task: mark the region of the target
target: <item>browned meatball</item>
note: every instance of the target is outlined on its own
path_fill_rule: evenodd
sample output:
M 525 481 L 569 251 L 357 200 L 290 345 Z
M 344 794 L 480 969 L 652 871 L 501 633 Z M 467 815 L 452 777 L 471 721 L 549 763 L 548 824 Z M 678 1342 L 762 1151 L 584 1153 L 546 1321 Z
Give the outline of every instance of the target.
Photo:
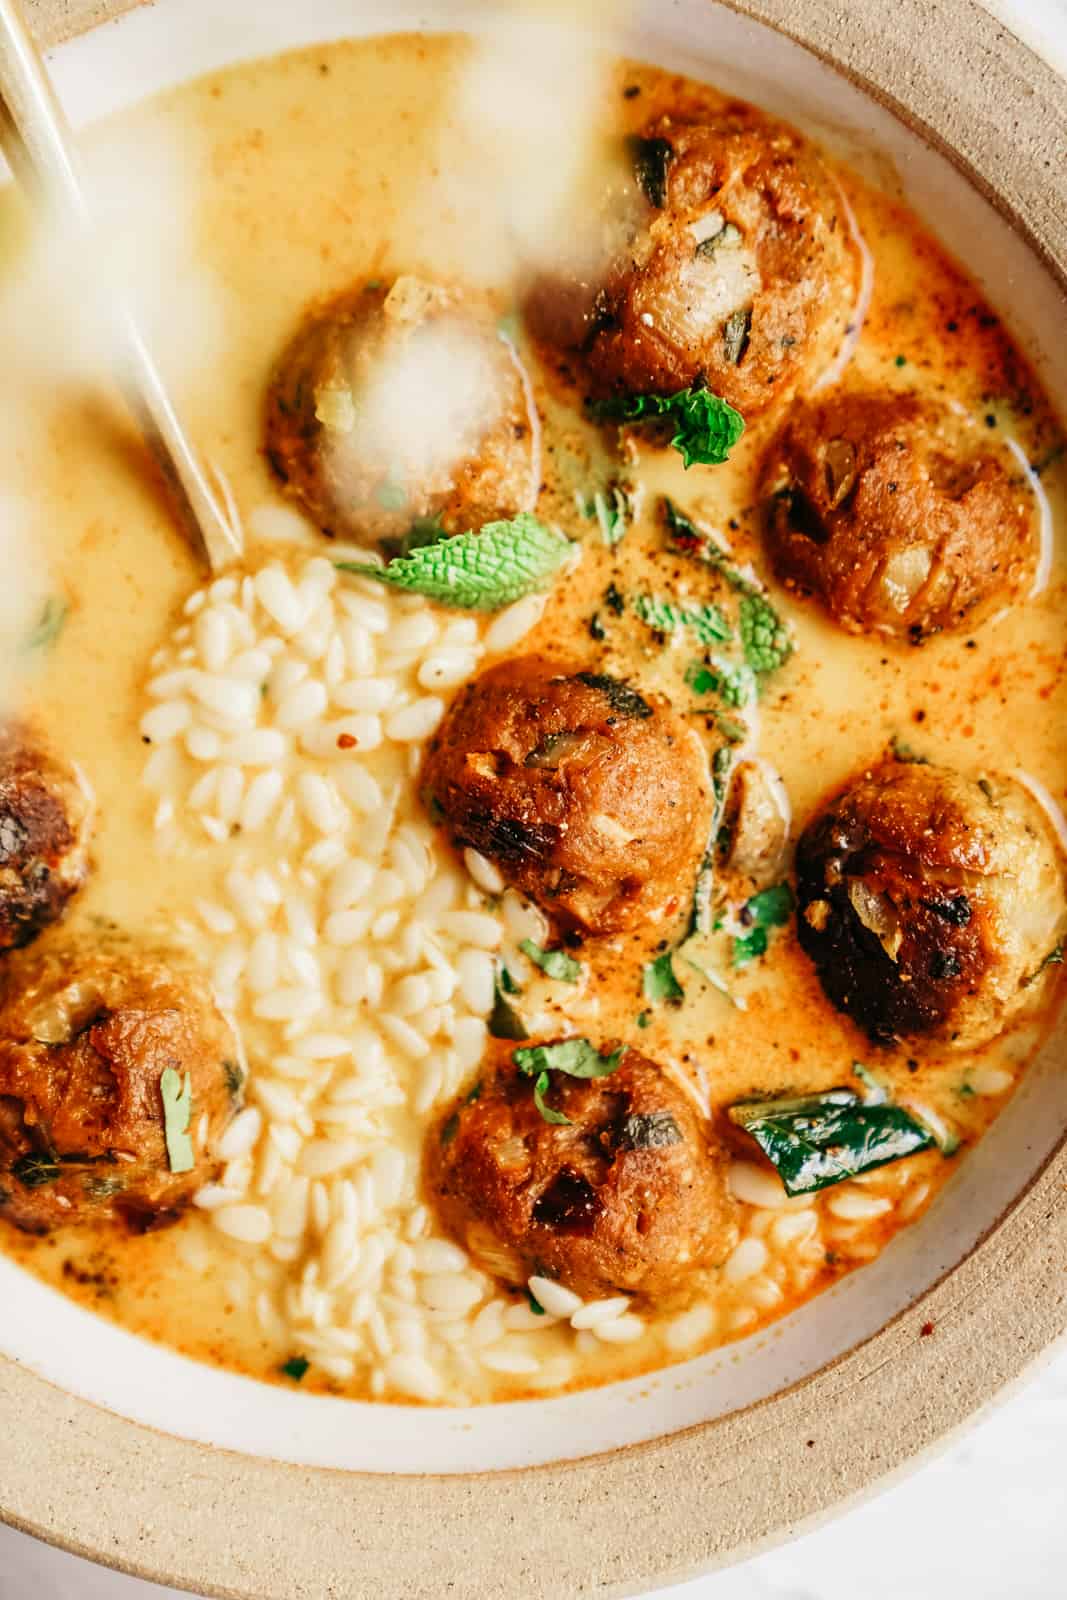
M 267 455 L 279 477 L 329 535 L 388 541 L 407 534 L 417 519 L 438 518 L 451 534 L 534 509 L 539 487 L 538 425 L 516 349 L 501 332 L 487 300 L 401 276 L 389 288 L 372 283 L 338 298 L 308 318 L 282 356 L 269 385 L 266 428 Z
M 699 1285 L 702 1273 L 724 1260 L 736 1239 L 735 1208 L 727 1187 L 725 1155 L 688 1098 L 651 1060 L 628 1048 L 611 1076 L 580 1080 L 555 1072 L 547 1099 L 552 1109 L 571 1119 L 566 1125 L 544 1121 L 535 1103 L 532 1080 L 520 1072 L 513 1059 L 514 1046 L 499 1043 L 485 1064 L 477 1093 L 469 1090 L 427 1135 L 427 1180 L 445 1227 L 488 1269 L 508 1282 L 522 1285 L 532 1273 L 555 1278 L 585 1299 L 621 1293 L 640 1296 L 661 1306 L 684 1302 Z
M 0 975 L 0 1214 L 29 1232 L 45 1232 L 58 1224 L 103 1222 L 118 1218 L 140 1231 L 174 1220 L 216 1168 L 207 1151 L 227 1123 L 241 1085 L 233 1032 L 218 1011 L 205 978 L 180 957 L 102 933 L 90 942 L 50 939 L 32 951 L 6 959 Z M 169 1067 L 192 1090 L 189 1130 L 195 1164 L 191 1171 L 172 1170 L 166 1137 L 162 1076 Z
M 442 820 L 458 847 L 472 846 L 497 863 L 506 880 L 538 903 L 562 925 L 593 934 L 662 923 L 688 902 L 710 827 L 711 802 L 706 759 L 698 739 L 658 697 L 647 697 L 622 681 L 591 672 L 574 672 L 539 657 L 524 657 L 494 666 L 462 689 L 430 744 L 424 770 L 424 789 L 431 812 Z
M 81 887 L 89 870 L 89 846 L 94 809 L 86 784 L 74 768 L 59 758 L 31 728 L 15 719 L 0 725 L 0 950 L 26 945 L 62 914 L 70 897 Z
M 857 779 L 813 818 L 800 837 L 797 852 L 799 941 L 815 963 L 827 996 L 878 1041 L 921 1034 L 971 1049 L 996 1036 L 1035 992 L 1035 976 L 1062 933 L 1066 914 L 1061 856 L 1044 813 L 1025 787 L 1000 775 L 971 779 L 935 765 L 887 761 Z
M 824 399 L 798 404 L 768 455 L 763 475 L 768 547 L 778 575 L 786 584 L 817 595 L 840 625 L 854 632 L 876 632 L 917 642 L 940 630 L 972 626 L 993 607 L 1007 604 L 1031 572 L 1035 554 L 1032 498 L 1021 472 L 1005 449 L 942 403 L 911 393 L 841 390 Z
M 578 320 L 574 289 L 536 294 L 532 319 L 550 339 L 582 345 L 596 394 L 672 393 L 701 382 L 749 417 L 758 414 L 829 364 L 841 340 L 855 299 L 856 257 L 841 196 L 811 147 L 796 132 L 738 104 L 705 121 L 663 117 L 634 143 L 637 180 L 645 196 L 627 230 L 629 242 L 619 250 Z

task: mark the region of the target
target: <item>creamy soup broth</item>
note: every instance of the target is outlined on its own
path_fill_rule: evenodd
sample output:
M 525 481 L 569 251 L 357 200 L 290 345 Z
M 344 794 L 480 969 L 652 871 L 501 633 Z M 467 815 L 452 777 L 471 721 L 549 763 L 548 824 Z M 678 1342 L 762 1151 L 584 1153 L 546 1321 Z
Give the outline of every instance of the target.
M 310 868 L 302 855 L 329 837 L 296 814 L 288 841 L 269 826 L 244 834 L 198 821 L 221 810 L 217 792 L 198 807 L 190 797 L 207 767 L 179 748 L 162 763 L 140 729 L 153 702 L 147 686 L 196 646 L 197 617 L 186 606 L 205 580 L 171 522 L 120 414 L 110 401 L 68 382 L 30 387 L 36 428 L 0 459 L 68 614 L 55 642 L 34 654 L 22 689 L 26 708 L 88 775 L 100 808 L 92 879 L 70 913 L 71 927 L 102 919 L 175 933 L 223 980 L 248 1050 L 246 1104 L 261 1113 L 254 1146 L 231 1157 L 238 1204 L 270 1211 L 270 1190 L 304 1171 L 306 1219 L 279 1240 L 227 1235 L 212 1208 L 192 1208 L 174 1227 L 140 1237 L 68 1228 L 34 1239 L 3 1226 L 0 1243 L 32 1272 L 124 1326 L 191 1355 L 262 1378 L 365 1398 L 477 1401 L 519 1397 L 637 1374 L 753 1333 L 872 1258 L 925 1210 L 1009 1098 L 1050 1021 L 1054 982 L 1022 1021 L 978 1053 L 931 1045 L 877 1049 L 828 1003 L 791 927 L 774 930 L 766 956 L 725 975 L 739 1007 L 689 972 L 682 1007 L 650 1004 L 641 991 L 648 944 L 628 935 L 574 949 L 585 970 L 578 985 L 554 984 L 513 954 L 523 908 L 509 921 L 430 827 L 415 790 L 419 740 L 386 742 L 365 763 L 434 880 L 453 882 L 451 907 L 504 919 L 500 939 L 542 1033 L 575 1032 L 638 1046 L 717 1112 L 746 1096 L 855 1086 L 853 1062 L 867 1062 L 902 1103 L 921 1105 L 962 1141 L 956 1155 L 932 1148 L 847 1185 L 783 1203 L 740 1184 L 741 1254 L 724 1263 L 712 1290 L 682 1314 L 635 1307 L 640 1325 L 616 1343 L 547 1316 L 476 1268 L 424 1247 L 440 1236 L 420 1189 L 421 1140 L 452 1094 L 476 1074 L 482 1023 L 458 1002 L 462 1049 L 443 1030 L 426 1063 L 386 1036 L 383 1075 L 398 1093 L 324 1132 L 315 1108 L 359 1062 L 309 1055 L 288 1074 L 275 1062 L 300 1051 L 286 1020 L 256 1015 L 257 994 L 224 963 L 235 940 L 254 941 L 226 889 L 234 869 L 314 899 L 339 861 L 327 848 Z M 492 222 L 464 202 L 493 155 L 450 121 L 450 102 L 471 47 L 461 39 L 398 37 L 324 46 L 228 70 L 185 86 L 122 118 L 124 137 L 148 128 L 190 149 L 196 226 L 188 245 L 208 271 L 221 316 L 182 396 L 199 442 L 227 478 L 247 532 L 246 574 L 275 562 L 298 583 L 330 548 L 283 496 L 261 451 L 263 395 L 270 367 L 307 306 L 361 279 L 407 271 L 446 278 L 479 263 L 504 315 L 516 305 Z M 758 754 L 782 777 L 797 833 L 818 803 L 898 740 L 944 765 L 1029 775 L 1058 807 L 1067 793 L 1063 746 L 1064 485 L 1058 422 L 995 311 L 893 193 L 834 166 L 874 265 L 871 298 L 848 375 L 946 394 L 1035 465 L 1057 542 L 1042 592 L 974 630 L 933 638 L 918 649 L 842 632 L 816 608 L 770 585 L 797 647 L 761 698 Z M 708 573 L 666 549 L 655 504 L 665 492 L 767 578 L 754 493 L 758 464 L 781 413 L 753 420 L 727 466 L 692 468 L 637 429 L 627 436 L 625 473 L 642 487 L 632 528 L 611 548 L 574 497 L 597 474 L 612 440 L 583 420 L 579 394 L 519 335 L 543 423 L 541 515 L 581 542 L 581 561 L 552 594 L 520 646 L 635 678 L 685 709 L 696 705 L 684 675 L 694 651 L 604 604 L 607 588 L 704 598 L 717 592 Z M 460 616 L 353 581 L 347 588 L 388 619 L 373 639 L 378 662 L 394 658 L 414 701 L 426 693 L 420 666 L 445 633 L 474 666 L 495 656 L 491 619 L 454 629 Z M 718 96 L 651 69 L 620 63 L 601 107 L 607 130 L 636 131 L 683 95 Z M 329 1024 L 367 1031 L 407 970 L 399 968 Z M 11 274 L 30 245 L 21 203 L 8 192 L 0 202 Z M 396 1251 L 341 1277 L 329 1249 L 364 1248 L 368 1229 Z M 280 1083 L 310 1117 L 289 1143 L 270 1145 L 270 1123 L 293 1119 L 268 1086 Z M 310 1138 L 351 1141 L 335 1169 L 302 1166 Z M 291 933 L 282 904 L 261 914 L 284 950 Z M 712 751 L 722 742 L 711 717 L 693 717 Z M 378 935 L 384 948 L 404 938 L 404 920 Z M 375 828 L 373 796 L 353 832 Z M 403 1156 L 396 1173 L 377 1154 L 386 1146 Z M 337 769 L 304 753 L 302 772 Z M 407 648 L 389 646 L 395 629 L 410 630 Z M 437 643 L 418 643 L 423 614 Z M 261 606 L 249 626 L 273 631 Z M 237 817 L 255 775 L 244 771 Z

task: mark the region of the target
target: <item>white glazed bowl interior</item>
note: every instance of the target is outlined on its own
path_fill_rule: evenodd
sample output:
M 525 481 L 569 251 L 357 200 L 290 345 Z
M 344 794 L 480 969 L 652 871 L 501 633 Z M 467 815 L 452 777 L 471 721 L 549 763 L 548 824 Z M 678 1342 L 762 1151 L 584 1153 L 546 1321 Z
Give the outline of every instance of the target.
M 369 1405 L 288 1391 L 208 1368 L 136 1338 L 64 1299 L 0 1256 L 0 1350 L 64 1390 L 159 1430 L 212 1445 L 303 1464 L 373 1472 L 440 1473 L 514 1468 L 608 1451 L 701 1423 L 763 1400 L 813 1373 L 881 1328 L 965 1257 L 1038 1171 L 1067 1128 L 1067 1088 L 1061 1028 L 987 1139 L 964 1162 L 931 1209 L 876 1260 L 768 1331 L 657 1375 L 558 1399 L 470 1409 Z M 902 194 L 985 286 L 1061 406 L 1067 410 L 1067 344 L 1038 338 L 1059 323 L 1059 291 L 1026 245 L 956 169 L 846 79 L 779 34 L 708 0 L 643 1 L 626 33 L 625 53 L 713 82 L 797 122 L 863 169 L 865 152 L 876 151 L 894 162 Z M 485 5 L 442 0 L 423 6 L 400 0 L 382 6 L 350 0 L 160 0 L 59 49 L 53 63 L 62 98 L 77 124 L 90 121 L 198 74 L 234 62 L 336 37 L 421 29 L 516 27 Z

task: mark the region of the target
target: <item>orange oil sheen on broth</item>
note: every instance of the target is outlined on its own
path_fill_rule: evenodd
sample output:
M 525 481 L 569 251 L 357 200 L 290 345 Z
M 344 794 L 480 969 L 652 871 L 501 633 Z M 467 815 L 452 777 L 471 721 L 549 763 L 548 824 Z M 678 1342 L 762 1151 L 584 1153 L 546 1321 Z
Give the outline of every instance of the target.
M 277 489 L 259 452 L 264 385 L 272 362 L 306 307 L 363 277 L 413 270 L 432 275 L 439 257 L 463 255 L 459 218 L 442 208 L 430 223 L 409 204 L 423 173 L 446 155 L 477 172 L 478 150 L 449 135 L 449 94 L 467 46 L 457 39 L 401 37 L 331 45 L 238 67 L 181 88 L 123 119 L 132 136 L 149 123 L 176 137 L 196 125 L 199 251 L 216 276 L 224 314 L 212 357 L 191 380 L 186 400 L 198 439 L 226 473 L 243 508 L 277 500 Z M 67 392 L 44 399 L 48 424 L 36 448 L 1 463 L 6 483 L 32 490 L 34 525 L 71 607 L 60 642 L 27 682 L 27 706 L 90 776 L 101 807 L 95 874 L 75 914 L 163 927 L 188 916 L 207 879 L 196 858 L 161 859 L 154 845 L 138 729 L 146 664 L 200 576 L 115 423 Z M 795 628 L 797 652 L 764 693 L 760 753 L 783 775 L 797 831 L 816 806 L 900 736 L 935 761 L 973 771 L 1016 762 L 1067 801 L 1067 774 L 1058 733 L 1067 711 L 1062 642 L 1066 575 L 1059 547 L 1045 592 L 972 635 L 938 636 L 919 649 L 841 633 L 814 607 L 772 594 Z M 545 425 L 543 512 L 583 539 L 583 558 L 522 648 L 635 679 L 687 706 L 684 666 L 628 613 L 595 641 L 588 628 L 607 591 L 706 594 L 702 570 L 664 548 L 654 508 L 661 494 L 729 534 L 735 556 L 765 574 L 754 496 L 761 454 L 777 422 L 773 414 L 752 423 L 728 466 L 684 472 L 679 457 L 633 432 L 626 443 L 630 474 L 644 486 L 639 518 L 621 544 L 609 550 L 574 507 L 582 467 L 603 449 L 564 373 L 542 371 L 536 387 Z M 683 1009 L 656 1008 L 638 1032 L 645 945 L 633 935 L 578 950 L 591 969 L 581 1004 L 600 1038 L 626 1040 L 689 1080 L 721 1124 L 724 1108 L 742 1097 L 850 1084 L 852 1062 L 872 1060 L 873 1046 L 849 1021 L 831 1011 L 791 929 L 775 933 L 768 957 L 735 976 L 745 1012 L 694 986 Z M 848 375 L 947 395 L 990 422 L 991 433 L 1010 425 L 1031 461 L 1045 461 L 1061 439 L 1059 424 L 1021 354 L 972 283 L 898 199 L 835 167 L 875 261 L 872 304 Z M 39 1240 L 2 1230 L 3 1249 L 63 1292 L 129 1328 L 200 1359 L 269 1379 L 294 1352 L 261 1333 L 251 1304 L 234 1293 L 191 1221 L 139 1238 L 62 1230 Z M 959 1095 L 963 1064 L 941 1048 L 925 1046 L 877 1053 L 877 1069 L 899 1099 L 913 1095 L 960 1128 L 965 1148 L 983 1135 L 1005 1098 Z M 605 126 L 620 134 L 638 131 L 664 110 L 725 104 L 715 92 L 648 68 L 622 65 L 604 111 Z M 719 1327 L 710 1344 L 757 1331 L 875 1254 L 901 1224 L 897 1210 L 864 1230 L 861 1252 L 830 1250 L 800 1295 L 789 1293 L 738 1328 Z M 657 1332 L 636 1351 L 604 1345 L 580 1363 L 573 1387 L 630 1376 L 676 1359 Z M 1021 1071 L 1052 1020 L 1052 985 L 1043 1012 L 967 1059 Z M 933 1149 L 883 1173 L 926 1188 L 912 1215 L 919 1216 L 957 1166 Z M 498 1375 L 476 1398 L 515 1398 L 536 1392 L 525 1380 Z M 559 987 L 543 995 L 543 1009 L 573 1028 L 572 1000 Z M 1063 529 L 1063 466 L 1048 470 L 1043 481 Z M 336 1383 L 309 1368 L 301 1387 L 361 1395 L 358 1385 Z M 711 750 L 721 737 L 698 716 Z

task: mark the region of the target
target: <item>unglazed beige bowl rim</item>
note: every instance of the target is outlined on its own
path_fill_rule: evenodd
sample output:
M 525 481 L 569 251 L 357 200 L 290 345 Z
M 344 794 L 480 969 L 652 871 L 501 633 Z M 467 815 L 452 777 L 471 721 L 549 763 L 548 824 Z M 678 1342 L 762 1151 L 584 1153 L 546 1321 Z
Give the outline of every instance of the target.
M 838 1511 L 943 1444 L 1052 1348 L 1067 1328 L 1067 1147 L 1061 1142 L 1052 1158 L 967 1258 L 882 1331 L 815 1375 L 762 1403 L 655 1442 L 579 1462 L 482 1476 L 414 1477 L 343 1473 L 240 1456 L 150 1431 L 64 1393 L 11 1361 L 0 1359 L 0 1424 L 6 1448 L 0 1474 L 0 1518 L 83 1556 L 161 1583 L 240 1600 L 334 1600 L 374 1594 L 375 1600 L 633 1593 L 735 1561 Z M 1062 285 L 1067 286 L 1067 84 L 974 0 L 894 0 L 891 31 L 882 0 L 725 0 L 733 9 L 778 29 L 845 74 L 949 158 L 1016 227 Z M 39 31 L 51 42 L 116 15 L 129 0 L 35 0 Z

